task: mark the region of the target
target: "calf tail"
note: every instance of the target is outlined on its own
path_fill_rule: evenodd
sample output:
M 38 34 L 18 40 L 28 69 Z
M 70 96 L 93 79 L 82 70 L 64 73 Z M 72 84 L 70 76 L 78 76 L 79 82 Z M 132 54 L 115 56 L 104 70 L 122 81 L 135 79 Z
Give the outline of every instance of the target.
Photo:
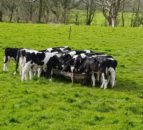
M 116 72 L 114 68 L 111 67 L 107 70 L 109 71 L 111 75 L 110 82 L 111 83 L 111 87 L 114 87 L 116 83 Z

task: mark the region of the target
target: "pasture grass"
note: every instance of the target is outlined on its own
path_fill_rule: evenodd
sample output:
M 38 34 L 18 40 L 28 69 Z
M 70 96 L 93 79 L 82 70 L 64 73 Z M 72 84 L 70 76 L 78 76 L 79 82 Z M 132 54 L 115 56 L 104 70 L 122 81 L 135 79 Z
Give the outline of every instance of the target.
M 120 27 L 116 28 L 103 27 L 87 26 L 72 26 L 72 31 L 70 40 L 68 39 L 69 25 L 55 25 L 51 24 L 47 25 L 43 24 L 16 24 L 0 23 L 0 69 L 1 67 L 0 76 L 0 130 L 15 130 L 19 129 L 24 130 L 94 130 L 139 130 L 143 129 L 143 50 L 143 28 L 131 28 L 127 27 L 123 28 Z M 113 56 L 117 59 L 118 63 L 117 72 L 117 85 L 112 90 L 111 88 L 104 90 L 98 87 L 84 86 L 79 83 L 76 83 L 72 85 L 70 80 L 60 77 L 55 77 L 52 82 L 44 78 L 35 78 L 31 81 L 21 82 L 18 74 L 14 76 L 13 73 L 15 66 L 14 62 L 10 62 L 8 72 L 2 72 L 3 62 L 4 48 L 9 47 L 23 47 L 41 50 L 49 47 L 62 46 L 67 45 L 75 49 L 89 49 L 101 52 L 104 52 Z

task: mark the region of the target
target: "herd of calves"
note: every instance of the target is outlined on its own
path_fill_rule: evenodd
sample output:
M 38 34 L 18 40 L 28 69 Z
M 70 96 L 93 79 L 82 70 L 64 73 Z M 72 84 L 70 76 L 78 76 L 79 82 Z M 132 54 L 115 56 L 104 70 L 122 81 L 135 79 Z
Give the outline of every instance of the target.
M 5 51 L 4 62 L 3 71 L 8 71 L 8 65 L 9 61 L 11 58 L 15 60 L 16 64 L 16 69 L 14 73 L 16 74 L 18 71 L 18 67 L 21 78 L 22 81 L 27 80 L 29 76 L 30 81 L 32 79 L 33 75 L 35 75 L 39 77 L 41 76 L 45 76 L 51 79 L 53 74 L 53 69 L 56 69 L 65 72 L 69 72 L 73 74 L 76 73 L 81 74 L 85 74 L 86 76 L 85 80 L 83 81 L 88 81 L 88 85 L 90 83 L 94 86 L 98 84 L 102 88 L 106 89 L 108 85 L 109 86 L 114 87 L 116 82 L 116 72 L 117 62 L 112 56 L 102 53 L 98 52 L 94 52 L 90 50 L 73 50 L 69 47 L 67 46 L 63 46 L 65 47 L 59 47 L 49 48 L 45 50 L 35 50 L 23 48 L 6 48 Z

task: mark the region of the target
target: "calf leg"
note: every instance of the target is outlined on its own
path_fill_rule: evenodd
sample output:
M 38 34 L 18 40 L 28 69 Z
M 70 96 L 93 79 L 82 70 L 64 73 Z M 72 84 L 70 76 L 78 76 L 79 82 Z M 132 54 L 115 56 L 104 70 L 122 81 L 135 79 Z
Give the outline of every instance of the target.
M 33 74 L 33 72 L 30 68 L 29 75 L 30 80 L 32 80 Z
M 28 72 L 29 71 L 31 67 L 30 62 L 28 64 L 27 62 L 23 68 L 22 67 L 22 72 L 21 81 L 26 80 L 27 80 Z
M 22 70 L 21 81 L 27 80 L 27 67 L 25 65 Z
M 8 62 L 9 60 L 8 56 L 4 56 L 4 60 L 3 71 L 8 71 Z
M 71 75 L 72 85 L 74 82 L 74 75 L 72 71 Z
M 48 67 L 46 70 L 46 77 L 49 78 L 49 81 L 53 81 L 52 80 L 53 71 L 51 67 Z
M 95 87 L 95 83 L 96 81 L 95 76 L 93 71 L 91 76 L 92 82 L 92 86 Z
M 24 62 L 22 58 L 20 56 L 19 61 L 19 74 L 22 75 L 22 71 L 24 66 Z M 18 66 L 17 67 L 18 69 Z
M 99 88 L 103 88 L 106 89 L 108 84 L 108 82 L 105 78 L 105 77 L 104 73 L 101 74 L 102 82 L 101 87 Z
M 73 74 L 74 70 L 74 66 L 71 66 L 71 75 L 72 85 L 74 82 L 74 72 Z
M 110 78 L 109 81 L 111 85 L 112 89 L 115 85 L 116 83 L 116 71 L 112 68 L 110 66 L 109 70 L 110 74 Z
M 26 70 L 25 66 L 22 70 L 21 81 L 24 81 L 25 77 Z
M 54 70 L 51 70 L 50 75 L 50 79 L 48 80 L 52 81 L 53 71 Z
M 37 69 L 38 73 L 38 78 L 41 76 L 42 70 L 43 69 L 39 68 Z

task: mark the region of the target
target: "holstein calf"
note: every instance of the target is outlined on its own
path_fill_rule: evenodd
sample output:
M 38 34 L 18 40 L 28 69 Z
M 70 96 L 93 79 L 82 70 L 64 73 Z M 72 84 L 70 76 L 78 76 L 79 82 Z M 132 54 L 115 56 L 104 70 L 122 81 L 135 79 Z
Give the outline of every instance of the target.
M 16 63 L 16 73 L 18 69 L 19 66 L 20 76 L 22 74 L 22 70 L 26 62 L 26 54 L 28 53 L 32 53 L 30 54 L 34 53 L 38 53 L 38 51 L 37 50 L 33 50 L 25 48 L 18 50 L 17 58 Z
M 65 62 L 64 65 L 63 71 L 66 71 L 74 73 L 75 72 L 79 72 L 77 70 L 81 64 L 84 59 L 85 59 L 86 55 L 87 54 L 82 53 L 78 55 L 77 54 L 72 57 L 71 58 L 71 59 Z
M 63 54 L 59 59 L 63 68 L 64 71 L 65 69 L 65 63 L 66 63 L 71 60 L 74 55 L 76 55 L 76 51 L 70 51 L 66 53 L 63 53 Z
M 58 59 L 56 55 L 56 53 L 44 52 L 40 52 L 34 53 L 36 52 L 31 53 L 27 52 L 25 57 L 26 59 L 26 61 L 22 71 L 22 75 L 21 80 L 24 81 L 22 80 L 27 80 L 27 75 L 29 71 L 30 73 L 30 79 L 32 79 L 32 73 L 31 68 L 39 68 L 38 76 L 39 78 L 42 69 L 46 71 L 48 75 L 49 73 L 50 75 L 50 79 L 52 75 L 52 68 L 58 66 L 56 65 L 60 65 L 58 63 Z
M 81 54 L 91 53 L 90 52 L 89 50 L 82 50 L 84 51 L 80 50 L 73 50 L 71 51 L 66 52 L 68 53 L 63 54 L 63 55 L 60 59 L 63 66 L 63 70 L 67 71 L 66 70 L 65 68 L 66 64 L 70 64 L 69 65 L 74 61 L 74 58 L 75 60 L 77 56 Z
M 106 58 L 100 62 L 99 66 L 101 74 L 101 78 L 102 82 L 101 87 L 102 88 L 106 89 L 109 83 L 110 83 L 111 87 L 114 87 L 116 82 L 116 73 L 117 61 L 115 59 L 108 57 Z
M 4 60 L 3 71 L 8 71 L 8 64 L 11 58 L 12 59 L 13 59 L 16 63 L 18 51 L 21 49 L 19 48 L 6 48 L 4 54 Z
M 90 76 L 91 75 L 92 86 L 95 86 L 96 81 L 97 82 L 101 82 L 101 88 L 102 88 L 106 89 L 109 83 L 111 83 L 112 88 L 115 84 L 116 76 L 116 71 L 117 61 L 112 58 L 111 56 L 101 55 L 95 55 L 91 57 L 87 57 L 81 65 L 78 70 L 81 72 L 83 72 Z
M 84 59 L 85 59 L 86 55 L 85 53 L 81 52 L 81 54 L 79 54 L 79 52 L 75 55 L 71 56 L 71 58 L 63 64 L 63 69 L 62 70 L 67 72 L 71 72 L 72 76 L 71 79 L 73 84 L 74 80 L 73 82 L 74 78 L 73 80 L 74 73 L 77 73 L 78 71 L 79 66 L 80 66 Z

